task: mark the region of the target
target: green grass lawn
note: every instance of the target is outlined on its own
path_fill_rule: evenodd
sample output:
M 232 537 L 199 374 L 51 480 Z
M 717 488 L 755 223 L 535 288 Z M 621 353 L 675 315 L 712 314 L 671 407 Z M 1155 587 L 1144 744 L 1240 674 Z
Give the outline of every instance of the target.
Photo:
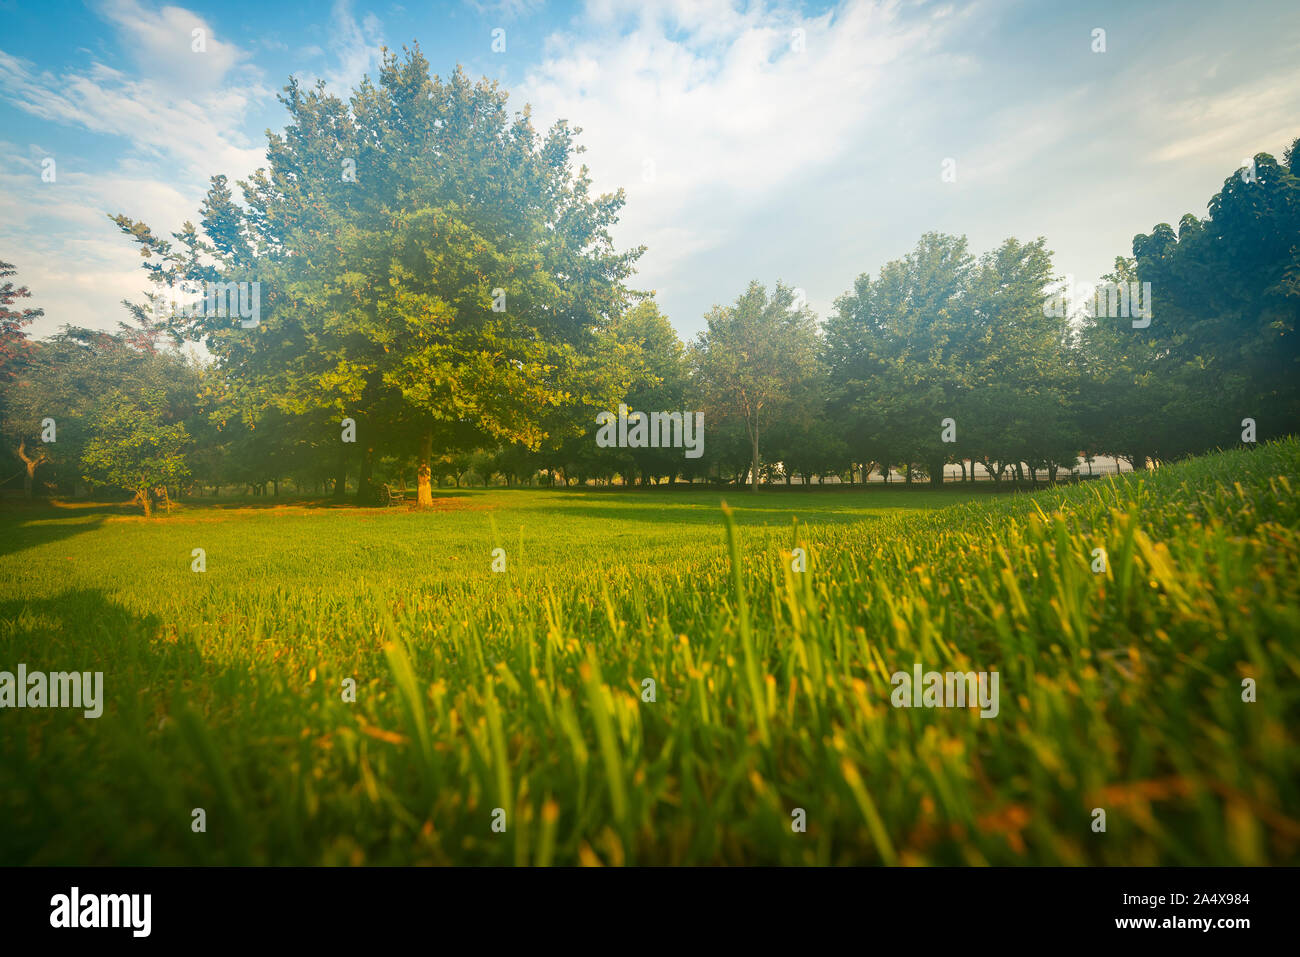
M 0 863 L 901 863 L 1232 864 L 1300 862 L 1300 648 L 1300 445 L 1292 442 L 1220 454 L 1141 476 L 1028 495 L 970 496 L 960 491 L 733 492 L 734 552 L 716 492 L 443 491 L 434 511 L 195 505 L 149 522 L 114 507 L 15 508 L 0 513 L 0 670 L 103 671 L 106 703 L 100 719 L 61 709 L 0 710 Z M 924 670 L 998 671 L 1001 710 L 892 708 L 890 674 Z M 807 573 L 789 570 L 795 545 L 808 551 Z M 1108 551 L 1107 572 L 1090 570 L 1094 547 Z M 206 810 L 207 832 L 192 831 L 192 808 Z M 491 571 L 493 548 L 505 549 L 506 572 Z M 191 571 L 193 549 L 206 550 L 206 572 Z M 1255 679 L 1257 701 L 1242 701 L 1242 679 Z M 343 701 L 343 679 L 356 679 L 356 702 Z M 1106 832 L 1093 831 L 1094 808 L 1106 810 Z M 505 809 L 505 832 L 493 831 L 494 808 Z M 655 680 L 656 700 L 643 701 L 643 679 Z M 792 829 L 793 810 L 804 809 L 806 832 Z

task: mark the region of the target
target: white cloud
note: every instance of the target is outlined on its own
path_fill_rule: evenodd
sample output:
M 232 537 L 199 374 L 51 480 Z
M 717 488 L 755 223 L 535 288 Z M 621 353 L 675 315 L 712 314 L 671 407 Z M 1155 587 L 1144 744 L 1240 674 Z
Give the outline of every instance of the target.
M 731 300 L 751 277 L 800 286 L 823 316 L 856 275 L 903 253 L 929 228 L 968 234 L 977 252 L 1007 237 L 1047 235 L 1060 271 L 1092 276 L 1127 249 L 1133 233 L 1197 210 L 1242 158 L 1259 150 L 1279 152 L 1299 132 L 1300 74 L 1275 28 L 1221 11 L 1194 21 L 1170 14 L 1158 41 L 1125 55 L 1121 37 L 1144 35 L 1128 18 L 1111 28 L 1112 52 L 1094 58 L 1069 22 L 1048 18 L 1024 29 L 1013 0 L 989 0 L 949 7 L 905 0 L 845 0 L 812 13 L 792 0 L 590 0 L 567 24 L 553 15 L 538 60 L 492 59 L 520 106 L 527 100 L 542 127 L 561 117 L 580 127 L 597 190 L 627 187 L 628 202 L 616 234 L 622 246 L 649 244 L 635 286 L 655 289 L 680 330 L 696 330 L 709 303 Z M 274 96 L 247 55 L 213 22 L 177 6 L 148 7 L 149 0 L 96 0 L 99 13 L 117 30 L 122 59 L 50 70 L 0 50 L 0 96 L 45 124 L 99 135 L 0 145 L 0 248 L 51 311 L 49 323 L 96 320 L 109 327 L 123 315 L 115 302 L 144 286 L 138 254 L 102 215 L 121 211 L 168 232 L 194 217 L 209 176 L 222 171 L 237 179 L 265 161 L 259 122 Z M 379 19 L 338 0 L 312 30 L 292 39 L 291 69 L 310 83 L 319 75 L 342 97 L 379 65 L 384 34 Z M 505 20 L 541 12 L 534 0 L 468 2 L 479 14 Z M 58 185 L 40 183 L 39 162 L 54 141 L 60 144 Z M 950 155 L 959 163 L 956 184 L 941 183 L 939 163 Z M 206 55 L 190 52 L 190 30 L 208 27 Z M 68 144 L 88 141 L 100 155 L 72 154 Z
M 373 13 L 367 13 L 359 23 L 352 12 L 350 0 L 336 0 L 331 15 L 329 49 L 338 65 L 322 74 L 331 92 L 346 100 L 352 89 L 356 87 L 367 73 L 374 74 L 382 56 L 383 36 L 381 23 Z
M 170 89 L 186 95 L 193 95 L 216 89 L 224 83 L 228 74 L 248 59 L 248 55 L 233 44 L 224 41 L 210 22 L 198 14 L 176 5 L 152 9 L 136 0 L 105 0 L 99 6 L 100 15 L 118 29 L 122 39 L 122 48 L 136 65 L 141 77 L 166 84 Z M 196 51 L 195 31 L 200 31 L 203 50 Z
M 122 298 L 140 299 L 148 286 L 137 248 L 107 217 L 121 211 L 161 229 L 175 229 L 186 219 L 194 219 L 200 190 L 186 192 L 141 171 L 109 173 L 91 173 L 61 164 L 54 183 L 41 182 L 39 161 L 7 143 L 0 146 L 0 247 L 19 270 L 19 281 L 33 291 L 32 305 L 43 307 L 47 314 L 28 330 L 34 337 L 49 334 L 65 323 L 110 328 L 128 316 L 119 304 Z
M 597 189 L 626 188 L 629 200 L 618 233 L 628 244 L 647 243 L 651 248 L 641 263 L 640 285 L 651 287 L 665 283 L 684 262 L 735 237 L 743 227 L 735 212 L 783 200 L 807 187 L 822 169 L 856 148 L 873 124 L 889 111 L 892 86 L 920 52 L 932 46 L 940 19 L 903 17 L 895 4 L 853 0 L 837 10 L 810 17 L 783 8 L 745 7 L 723 0 L 652 5 L 594 0 L 585 9 L 580 26 L 548 37 L 544 62 L 526 74 L 515 95 L 531 103 L 540 122 L 566 118 L 580 127 Z
M 98 62 L 85 71 L 55 76 L 0 50 L 0 88 L 12 105 L 36 117 L 98 133 L 122 137 L 138 154 L 184 165 L 190 175 L 205 176 L 218 169 L 242 176 L 256 165 L 263 151 L 252 146 L 242 131 L 244 114 L 260 99 L 271 93 L 260 86 L 220 88 L 188 99 L 158 81 L 133 79 Z
M 494 17 L 503 21 L 512 21 L 532 14 L 540 10 L 544 5 L 544 0 L 466 0 L 466 5 L 480 15 L 487 17 Z
M 1151 161 L 1161 163 L 1185 163 L 1210 160 L 1221 166 L 1225 162 L 1234 164 L 1279 142 L 1287 144 L 1300 132 L 1296 117 L 1300 115 L 1300 67 L 1293 66 L 1283 75 L 1271 72 L 1266 76 L 1247 78 L 1227 91 L 1157 99 L 1153 97 L 1144 101 L 1147 125 L 1155 134 L 1153 142 L 1163 144 L 1151 154 Z
M 55 152 L 39 144 L 0 144 L 0 242 L 47 315 L 32 328 L 33 335 L 47 334 L 66 322 L 109 328 L 127 316 L 118 303 L 123 298 L 137 299 L 148 286 L 137 249 L 106 217 L 120 212 L 149 223 L 157 232 L 168 233 L 196 217 L 210 175 L 221 172 L 237 180 L 264 162 L 264 149 L 243 131 L 249 113 L 272 95 L 236 47 L 221 40 L 204 19 L 177 6 L 149 9 L 135 0 L 108 0 L 97 9 L 119 31 L 121 48 L 133 59 L 135 73 L 128 73 L 99 62 L 55 74 L 0 49 L 0 92 L 17 109 L 58 126 L 117 139 L 117 144 L 72 139 L 76 145 Z M 192 52 L 190 31 L 197 26 L 206 30 L 206 53 Z M 53 183 L 41 181 L 41 160 L 48 154 L 58 163 Z

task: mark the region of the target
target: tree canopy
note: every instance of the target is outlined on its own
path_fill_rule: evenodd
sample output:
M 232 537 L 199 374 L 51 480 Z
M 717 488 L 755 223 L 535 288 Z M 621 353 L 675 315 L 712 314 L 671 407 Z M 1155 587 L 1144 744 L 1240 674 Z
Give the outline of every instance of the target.
M 624 202 L 622 193 L 592 197 L 587 167 L 574 168 L 577 132 L 561 121 L 539 136 L 526 111 L 510 115 L 505 92 L 488 80 L 472 83 L 459 68 L 445 81 L 431 74 L 419 47 L 385 57 L 377 82 L 364 80 L 345 104 L 322 85 L 306 91 L 292 80 L 281 98 L 290 115 L 286 131 L 269 135 L 268 165 L 241 184 L 245 203 L 235 203 L 224 177 L 213 177 L 200 229 L 188 222 L 169 241 L 122 215 L 115 221 L 139 243 L 153 277 L 161 284 L 258 282 L 262 314 L 252 330 L 210 312 L 168 317 L 170 328 L 182 337 L 206 341 L 224 373 L 251 401 L 249 415 L 275 408 L 297 414 L 315 411 L 357 419 L 366 447 L 419 443 L 421 504 L 430 502 L 430 460 L 436 443 L 444 451 L 500 441 L 536 450 L 547 437 L 551 409 L 571 404 L 604 405 L 612 382 L 593 368 L 597 336 L 631 301 L 625 283 L 642 249 L 618 252 L 609 233 Z

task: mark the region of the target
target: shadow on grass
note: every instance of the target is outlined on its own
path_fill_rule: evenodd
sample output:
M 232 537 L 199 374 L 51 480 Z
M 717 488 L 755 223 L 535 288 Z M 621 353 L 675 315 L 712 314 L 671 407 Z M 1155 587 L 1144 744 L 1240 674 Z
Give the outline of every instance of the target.
M 97 528 L 110 516 L 130 515 L 133 511 L 126 506 L 100 503 L 71 507 L 46 502 L 15 507 L 7 507 L 0 511 L 0 557 L 69 538 Z
M 120 605 L 100 589 L 76 588 L 45 597 L 0 601 L 0 669 L 12 673 L 23 663 L 29 675 L 39 672 L 102 672 L 98 718 L 86 718 L 84 706 L 5 709 L 0 755 L 0 866 L 186 863 L 251 864 L 240 794 L 247 784 L 225 766 L 220 752 L 230 729 L 211 723 L 212 699 L 232 701 L 249 680 L 249 661 L 239 654 L 215 668 L 193 641 L 169 639 L 162 619 Z M 226 822 L 227 842 L 217 846 L 190 840 L 190 810 L 201 805 Z
M 86 670 L 93 661 L 97 668 L 109 667 L 124 660 L 137 660 L 141 638 L 146 645 L 161 628 L 161 621 L 153 615 L 139 615 L 108 598 L 101 588 L 72 588 L 53 596 L 41 598 L 17 598 L 0 601 L 0 639 L 3 643 L 5 661 L 11 665 L 16 654 L 49 663 L 52 670 L 73 669 Z M 174 666 L 179 663 L 174 657 L 179 646 L 172 644 L 165 663 Z M 150 653 L 150 662 L 160 662 L 155 648 Z M 31 660 L 27 663 L 34 668 L 44 667 Z M 189 664 L 202 661 L 196 657 Z

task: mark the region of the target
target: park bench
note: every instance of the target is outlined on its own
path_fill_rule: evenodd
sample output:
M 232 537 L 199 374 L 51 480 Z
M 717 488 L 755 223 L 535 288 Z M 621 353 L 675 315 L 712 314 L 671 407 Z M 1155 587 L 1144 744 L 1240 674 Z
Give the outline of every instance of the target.
M 390 506 L 403 504 L 406 499 L 406 493 L 405 488 L 398 488 L 386 483 L 383 486 L 386 497 L 386 507 Z

